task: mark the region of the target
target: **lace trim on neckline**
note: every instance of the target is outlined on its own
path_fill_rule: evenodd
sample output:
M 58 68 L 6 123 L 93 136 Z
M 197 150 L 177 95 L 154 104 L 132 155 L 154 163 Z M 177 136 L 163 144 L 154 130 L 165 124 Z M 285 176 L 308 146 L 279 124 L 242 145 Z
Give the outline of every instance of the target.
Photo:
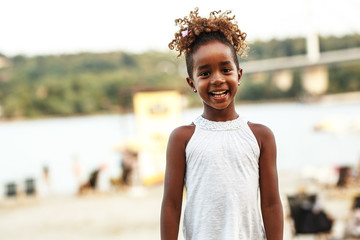
M 239 129 L 243 126 L 244 122 L 242 118 L 239 117 L 233 120 L 226 121 L 222 121 L 216 122 L 218 121 L 213 121 L 206 119 L 200 115 L 194 120 L 194 124 L 202 129 L 211 130 L 232 130 Z

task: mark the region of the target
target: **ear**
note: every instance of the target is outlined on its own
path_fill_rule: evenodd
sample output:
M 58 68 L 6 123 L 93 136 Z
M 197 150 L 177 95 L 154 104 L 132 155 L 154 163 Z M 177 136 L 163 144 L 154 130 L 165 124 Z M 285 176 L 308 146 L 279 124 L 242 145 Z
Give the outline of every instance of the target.
M 191 78 L 187 77 L 186 80 L 189 86 L 194 90 L 195 89 L 196 90 L 194 83 L 194 82 Z
M 244 71 L 240 68 L 239 67 L 238 74 L 238 84 L 240 85 L 241 80 L 242 76 L 242 71 Z

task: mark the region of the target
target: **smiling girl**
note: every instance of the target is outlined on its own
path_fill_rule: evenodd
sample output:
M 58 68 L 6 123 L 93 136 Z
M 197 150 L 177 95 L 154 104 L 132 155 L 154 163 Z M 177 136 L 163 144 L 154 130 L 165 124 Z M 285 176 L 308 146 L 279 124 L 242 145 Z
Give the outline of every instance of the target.
M 276 145 L 274 136 L 270 129 L 263 125 L 249 122 L 239 115 L 235 109 L 235 97 L 241 80 L 242 74 L 237 55 L 243 55 L 247 47 L 245 42 L 246 34 L 242 32 L 234 21 L 234 16 L 229 17 L 230 11 L 225 12 L 217 11 L 211 12 L 208 18 L 200 17 L 196 8 L 189 16 L 175 21 L 180 28 L 169 47 L 178 51 L 185 54 L 188 77 L 186 81 L 193 91 L 198 94 L 203 103 L 203 113 L 190 124 L 176 128 L 170 136 L 168 146 L 163 200 L 161 214 L 161 240 L 178 240 L 184 185 L 186 189 L 186 205 L 184 213 L 183 234 L 186 239 L 207 240 L 238 239 L 251 240 L 272 239 L 281 240 L 283 235 L 283 214 L 281 201 L 279 195 L 276 161 Z

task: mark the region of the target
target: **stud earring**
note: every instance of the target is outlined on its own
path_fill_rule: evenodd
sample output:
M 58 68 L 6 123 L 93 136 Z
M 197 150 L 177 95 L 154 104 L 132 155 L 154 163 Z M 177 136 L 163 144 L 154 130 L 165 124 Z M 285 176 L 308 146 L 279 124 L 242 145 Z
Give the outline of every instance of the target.
M 198 91 L 194 88 L 193 90 L 195 94 L 197 92 Z
M 238 86 L 240 86 L 240 82 L 238 82 Z

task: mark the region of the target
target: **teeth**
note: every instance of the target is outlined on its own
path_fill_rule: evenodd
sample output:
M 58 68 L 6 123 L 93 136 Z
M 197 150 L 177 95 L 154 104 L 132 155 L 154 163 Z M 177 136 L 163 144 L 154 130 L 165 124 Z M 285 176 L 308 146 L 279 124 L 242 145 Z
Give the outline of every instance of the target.
M 222 90 L 224 91 L 216 91 L 211 93 L 214 97 L 219 98 L 226 96 L 226 94 L 227 90 Z
M 221 91 L 213 92 L 211 93 L 215 95 L 223 94 L 227 91 L 225 90 Z

